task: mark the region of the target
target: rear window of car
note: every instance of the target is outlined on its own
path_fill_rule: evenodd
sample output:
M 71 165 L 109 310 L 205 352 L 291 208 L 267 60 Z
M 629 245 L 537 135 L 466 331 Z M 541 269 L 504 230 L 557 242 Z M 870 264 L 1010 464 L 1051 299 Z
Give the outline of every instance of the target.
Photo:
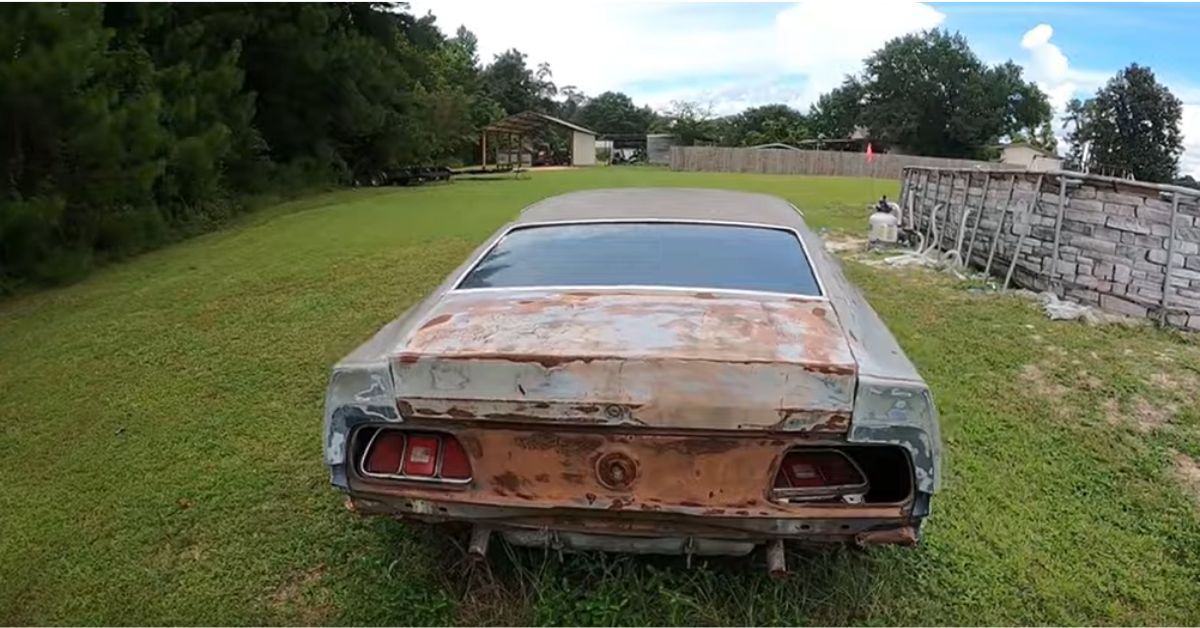
M 683 223 L 594 223 L 526 227 L 513 230 L 499 241 L 460 282 L 458 288 L 544 287 L 553 286 L 655 286 L 762 291 L 818 296 L 821 292 L 803 247 L 793 232 L 765 227 Z

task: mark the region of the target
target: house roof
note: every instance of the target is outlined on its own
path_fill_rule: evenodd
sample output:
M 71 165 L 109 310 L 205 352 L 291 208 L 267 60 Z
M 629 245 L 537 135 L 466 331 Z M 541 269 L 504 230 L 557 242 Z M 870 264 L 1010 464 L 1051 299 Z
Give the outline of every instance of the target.
M 570 130 L 595 136 L 597 133 L 578 125 L 543 113 L 532 111 L 526 111 L 514 114 L 485 126 L 483 131 L 522 134 L 528 134 L 549 124 L 565 128 Z
M 752 149 L 777 149 L 797 151 L 802 150 L 794 146 L 784 143 L 774 142 L 776 143 L 770 143 L 752 146 L 748 147 Z
M 1019 141 L 1001 145 L 998 147 L 1002 150 L 1010 148 L 1016 148 L 1023 147 L 1028 148 L 1038 153 L 1043 156 L 1050 157 L 1057 157 L 1057 155 L 1024 141 Z

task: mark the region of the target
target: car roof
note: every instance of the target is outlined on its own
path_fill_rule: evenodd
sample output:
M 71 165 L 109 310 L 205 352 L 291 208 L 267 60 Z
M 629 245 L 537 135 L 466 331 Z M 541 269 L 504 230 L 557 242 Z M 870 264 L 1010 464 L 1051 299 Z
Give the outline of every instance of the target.
M 566 221 L 646 220 L 721 221 L 755 223 L 804 230 L 805 224 L 798 210 L 790 203 L 780 198 L 762 194 L 713 189 L 675 188 L 624 188 L 581 191 L 547 198 L 524 209 L 516 220 L 516 224 Z

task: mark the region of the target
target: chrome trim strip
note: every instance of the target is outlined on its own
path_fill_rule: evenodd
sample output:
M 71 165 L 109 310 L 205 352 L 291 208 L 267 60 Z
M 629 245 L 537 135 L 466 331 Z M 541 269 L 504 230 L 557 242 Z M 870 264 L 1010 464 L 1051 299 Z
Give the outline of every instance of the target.
M 715 294 L 737 296 L 765 296 L 794 299 L 817 302 L 825 302 L 829 300 L 826 296 L 809 295 L 769 291 L 715 288 L 645 285 L 639 284 L 633 285 L 615 284 L 613 285 L 557 285 L 469 288 L 455 289 L 459 293 L 494 293 L 517 292 L 552 292 L 575 291 L 600 292 L 668 292 L 691 293 L 701 292 Z

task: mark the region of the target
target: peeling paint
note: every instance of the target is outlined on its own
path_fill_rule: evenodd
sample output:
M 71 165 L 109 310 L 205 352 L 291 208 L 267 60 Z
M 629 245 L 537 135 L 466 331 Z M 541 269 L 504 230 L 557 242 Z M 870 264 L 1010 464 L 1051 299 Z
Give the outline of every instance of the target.
M 767 495 L 783 452 L 792 447 L 818 444 L 802 435 L 779 437 L 748 433 L 698 434 L 615 433 L 606 428 L 548 431 L 535 426 L 510 427 L 482 424 L 445 424 L 440 427 L 457 438 L 469 450 L 482 454 L 471 458 L 476 481 L 464 486 L 446 487 L 353 478 L 351 484 L 353 494 L 403 496 L 460 503 L 551 509 L 555 508 L 618 511 L 651 511 L 683 515 L 743 517 L 821 517 L 835 509 L 849 517 L 891 517 L 907 520 L 905 504 L 793 504 L 772 502 Z M 605 475 L 613 461 L 620 461 L 623 480 L 615 481 Z
M 498 231 L 429 296 L 334 366 L 326 399 L 324 450 L 333 485 L 348 491 L 359 512 L 429 520 L 488 520 L 502 527 L 539 531 L 528 538 L 558 539 L 556 530 L 578 535 L 579 542 L 634 548 L 638 542 L 602 540 L 610 536 L 653 537 L 663 546 L 694 547 L 693 539 L 738 539 L 756 542 L 779 537 L 883 543 L 914 543 L 941 476 L 937 414 L 929 390 L 884 325 L 794 209 L 781 199 L 737 194 L 739 218 L 796 230 L 823 289 L 820 297 L 707 289 L 604 286 L 584 289 L 453 290 L 458 280 L 503 234 Z M 776 503 L 768 490 L 789 446 L 896 445 L 908 452 L 914 491 L 899 504 Z M 475 480 L 453 487 L 358 478 L 350 463 L 357 427 L 398 424 L 454 434 L 470 457 Z M 656 202 L 571 209 L 575 219 L 615 216 L 707 220 L 731 210 L 731 193 L 687 191 L 687 203 L 674 201 L 683 191 L 607 191 L 611 194 L 651 194 Z M 543 222 L 552 204 L 570 204 L 552 198 L 537 205 Z
M 481 418 L 511 421 L 556 421 L 717 429 L 766 429 L 846 432 L 857 368 L 837 324 L 817 302 L 794 303 L 787 300 L 669 294 L 608 294 L 600 296 L 570 292 L 539 294 L 537 299 L 512 300 L 496 294 L 449 294 L 429 318 L 444 321 L 435 326 L 423 325 L 406 340 L 392 363 L 397 396 L 423 417 L 453 416 L 452 409 Z

